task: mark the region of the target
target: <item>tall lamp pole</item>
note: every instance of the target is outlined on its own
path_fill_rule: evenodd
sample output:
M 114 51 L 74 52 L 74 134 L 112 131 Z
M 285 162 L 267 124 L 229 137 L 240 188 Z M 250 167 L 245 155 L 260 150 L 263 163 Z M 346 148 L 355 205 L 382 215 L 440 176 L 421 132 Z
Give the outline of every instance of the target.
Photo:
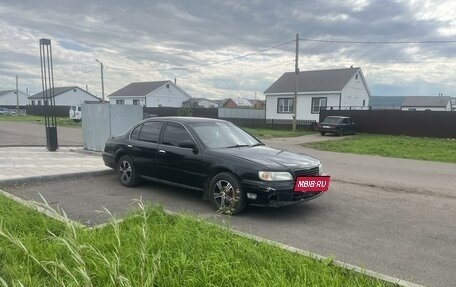
M 104 67 L 102 62 L 97 59 L 95 60 L 100 63 L 101 69 L 101 76 L 102 92 L 102 98 L 103 104 L 105 100 L 104 93 L 104 84 L 103 73 Z
M 300 35 L 296 34 L 296 43 L 295 62 L 295 72 L 294 91 L 293 106 L 292 125 L 292 131 L 296 133 L 296 124 L 297 118 L 296 120 L 297 114 L 297 101 L 298 83 L 299 69 L 298 65 L 299 57 L 299 36 Z

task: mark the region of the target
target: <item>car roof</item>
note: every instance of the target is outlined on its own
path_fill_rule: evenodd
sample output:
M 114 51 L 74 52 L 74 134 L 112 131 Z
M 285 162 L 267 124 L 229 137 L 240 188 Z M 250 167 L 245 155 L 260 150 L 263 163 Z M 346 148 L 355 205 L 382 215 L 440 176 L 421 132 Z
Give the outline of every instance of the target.
M 348 118 L 350 117 L 344 116 L 327 116 L 327 118 Z
M 174 121 L 184 123 L 190 123 L 199 122 L 197 123 L 204 122 L 228 122 L 224 120 L 210 118 L 196 117 L 185 117 L 171 116 L 167 116 L 165 117 L 155 117 L 144 120 L 143 122 L 152 121 L 163 121 L 161 120 L 170 121 Z

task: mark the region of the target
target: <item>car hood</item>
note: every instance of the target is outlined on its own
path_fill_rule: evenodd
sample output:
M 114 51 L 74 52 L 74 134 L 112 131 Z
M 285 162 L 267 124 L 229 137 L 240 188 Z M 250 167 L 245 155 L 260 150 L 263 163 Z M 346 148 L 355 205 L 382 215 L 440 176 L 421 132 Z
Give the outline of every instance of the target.
M 269 169 L 304 169 L 317 166 L 319 165 L 320 161 L 307 155 L 292 153 L 287 151 L 275 149 L 263 146 L 256 147 L 250 147 L 230 148 L 218 149 L 217 152 L 228 156 L 233 156 L 254 162 Z

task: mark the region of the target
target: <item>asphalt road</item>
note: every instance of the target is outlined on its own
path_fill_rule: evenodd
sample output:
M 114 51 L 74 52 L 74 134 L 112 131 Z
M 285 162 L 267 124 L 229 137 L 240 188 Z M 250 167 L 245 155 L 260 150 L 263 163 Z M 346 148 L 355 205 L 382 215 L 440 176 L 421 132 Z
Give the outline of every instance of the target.
M 14 122 L 6 121 L 0 121 L 0 146 L 46 146 L 46 131 L 43 123 Z M 62 127 L 57 127 L 58 142 L 60 146 L 82 146 L 82 128 Z
M 144 201 L 158 203 L 172 211 L 190 213 L 219 222 L 226 221 L 235 229 L 249 233 L 326 256 L 333 256 L 342 261 L 427 286 L 454 286 L 456 277 L 456 164 L 452 164 L 325 152 L 304 148 L 295 144 L 308 141 L 339 138 L 314 135 L 291 139 L 276 139 L 264 140 L 268 145 L 297 152 L 310 154 L 322 160 L 327 171 L 331 176 L 331 190 L 321 197 L 301 205 L 279 209 L 250 207 L 242 214 L 232 217 L 217 215 L 207 202 L 201 200 L 202 195 L 198 192 L 173 188 L 150 182 L 136 188 L 123 188 L 117 181 L 114 174 L 101 176 L 18 186 L 4 188 L 12 193 L 24 198 L 39 200 L 38 191 L 53 205 L 61 206 L 71 218 L 90 225 L 106 222 L 107 215 L 99 212 L 105 207 L 120 217 L 136 206 L 134 201 L 142 197 Z M 28 131 L 16 131 L 12 128 L 10 132 L 27 138 Z M 3 142 L 4 122 L 0 122 L 0 146 Z M 40 125 L 37 130 L 44 132 L 44 127 Z

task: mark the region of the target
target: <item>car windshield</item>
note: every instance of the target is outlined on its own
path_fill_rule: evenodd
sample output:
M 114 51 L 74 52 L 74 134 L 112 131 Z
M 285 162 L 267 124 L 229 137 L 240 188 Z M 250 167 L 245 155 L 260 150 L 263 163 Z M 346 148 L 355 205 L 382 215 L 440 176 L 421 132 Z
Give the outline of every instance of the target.
M 225 122 L 202 122 L 198 123 L 191 123 L 190 125 L 196 134 L 198 138 L 202 141 L 204 145 L 210 148 L 230 148 L 262 145 L 262 143 L 257 140 L 253 137 L 238 127 L 231 123 Z
M 332 124 L 336 124 L 340 122 L 341 120 L 341 118 L 337 117 L 326 117 L 324 121 L 322 122 L 325 123 Z

